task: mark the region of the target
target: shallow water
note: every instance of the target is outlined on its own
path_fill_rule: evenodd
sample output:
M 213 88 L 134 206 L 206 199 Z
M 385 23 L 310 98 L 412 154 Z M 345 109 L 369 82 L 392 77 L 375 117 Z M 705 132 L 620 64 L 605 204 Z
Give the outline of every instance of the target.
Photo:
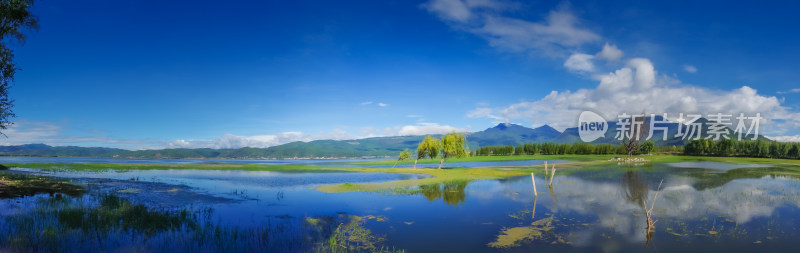
M 513 161 L 492 161 L 470 162 L 445 162 L 443 165 L 444 168 L 463 168 L 486 167 L 516 167 L 542 165 L 546 162 L 549 164 L 554 164 L 570 162 L 566 160 L 515 160 Z M 314 165 L 336 167 L 354 167 L 377 168 L 413 168 L 414 164 L 383 165 L 366 165 L 342 163 L 329 163 L 315 163 L 309 165 Z M 439 164 L 437 163 L 418 163 L 415 168 L 438 168 Z
M 366 159 L 298 159 L 276 160 L 250 159 L 145 159 L 123 158 L 98 158 L 76 157 L 36 157 L 14 156 L 0 156 L 0 164 L 7 163 L 78 163 L 93 164 L 104 163 L 159 164 L 204 164 L 227 163 L 269 164 L 307 164 L 320 163 L 343 162 L 375 161 L 384 160 L 389 160 L 384 158 Z
M 381 168 L 412 168 L 414 164 L 382 165 L 369 165 L 351 164 L 354 162 L 375 161 L 392 160 L 383 158 L 365 159 L 306 159 L 284 160 L 265 160 L 243 159 L 139 159 L 117 158 L 92 158 L 70 157 L 0 157 L 0 164 L 5 163 L 67 163 L 90 164 L 116 163 L 131 164 L 208 164 L 231 163 L 264 164 L 276 165 L 297 164 L 336 167 L 358 167 Z M 514 161 L 467 162 L 447 162 L 443 165 L 448 168 L 459 167 L 494 167 L 517 166 L 528 166 L 541 165 L 546 161 L 551 164 L 570 162 L 565 160 L 518 160 Z M 434 168 L 438 167 L 438 163 L 420 163 L 415 167 L 420 168 Z
M 303 173 L 175 170 L 171 171 L 137 171 L 122 173 L 83 173 L 63 172 L 57 175 L 88 183 L 96 191 L 112 191 L 123 197 L 152 206 L 211 208 L 213 212 L 207 220 L 215 226 L 250 228 L 251 234 L 260 229 L 272 230 L 277 241 L 299 243 L 265 243 L 266 247 L 257 249 L 275 252 L 314 251 L 320 241 L 307 242 L 310 233 L 321 238 L 330 238 L 340 219 L 352 215 L 364 217 L 362 226 L 381 238 L 380 245 L 416 252 L 527 252 L 634 252 L 793 251 L 800 234 L 800 182 L 797 178 L 774 175 L 781 169 L 749 166 L 721 169 L 717 163 L 695 163 L 689 165 L 657 164 L 632 167 L 611 164 L 608 168 L 559 171 L 550 188 L 542 175 L 536 174 L 538 196 L 534 197 L 530 176 L 499 180 L 485 180 L 444 184 L 379 193 L 321 193 L 312 188 L 321 184 L 352 182 L 373 182 L 420 177 L 412 174 L 397 175 L 385 173 Z M 217 246 L 198 246 L 185 239 L 185 233 L 174 232 L 161 234 L 141 243 L 146 248 L 162 248 L 164 241 L 186 242 L 170 244 L 176 251 L 219 250 Z M 39 208 L 36 198 L 27 198 L 18 203 L 8 199 L 0 202 L 3 210 L 23 210 Z M 653 233 L 647 234 L 644 201 L 650 207 L 657 192 L 658 196 L 653 207 L 653 218 L 657 221 Z M 91 239 L 67 241 L 67 248 L 93 250 Z M 310 226 L 306 218 L 330 221 L 332 228 L 324 229 Z M 261 245 L 254 235 L 234 244 L 237 248 Z M 106 234 L 107 241 L 124 241 L 130 234 Z M 21 212 L 0 212 L 6 218 L 20 216 Z M 109 243 L 109 247 L 129 247 L 126 243 Z M 193 199 L 197 201 L 170 201 L 170 199 Z M 9 222 L 0 222 L 0 226 L 11 226 Z M 184 195 L 169 196 L 167 192 Z M 514 235 L 524 239 L 514 241 Z M 49 199 L 45 194 L 38 199 Z
M 771 167 L 770 165 L 760 164 L 754 164 L 732 163 L 710 162 L 679 162 L 675 163 L 668 163 L 666 164 L 673 167 L 682 168 L 690 168 L 709 169 L 723 171 L 727 171 L 735 169 L 743 168 L 760 167 Z

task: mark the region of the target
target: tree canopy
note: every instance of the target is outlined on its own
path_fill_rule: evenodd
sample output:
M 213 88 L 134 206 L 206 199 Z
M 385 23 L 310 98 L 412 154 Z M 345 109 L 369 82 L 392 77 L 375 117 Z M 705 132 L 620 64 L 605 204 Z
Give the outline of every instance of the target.
M 408 159 L 411 157 L 410 151 L 409 153 L 408 149 L 405 149 L 399 154 L 398 159 L 395 163 L 393 167 L 394 168 L 397 164 L 397 162 Z
M 465 157 L 469 155 L 466 139 L 464 134 L 457 133 L 454 131 L 442 137 L 442 159 L 440 162 L 439 168 L 441 169 L 443 163 L 445 159 L 453 157 Z
M 23 31 L 27 29 L 38 29 L 38 23 L 37 18 L 30 12 L 30 8 L 33 4 L 33 0 L 0 0 L 0 129 L 5 129 L 13 123 L 9 120 L 15 116 L 12 110 L 13 106 L 13 99 L 9 98 L 9 89 L 13 82 L 15 73 L 18 69 L 13 62 L 14 54 L 9 45 L 12 41 L 16 41 L 20 43 L 24 43 L 25 37 Z
M 417 151 L 417 159 L 432 158 L 437 158 L 439 155 L 439 151 L 441 148 L 441 144 L 439 140 L 431 137 L 430 135 L 427 135 L 418 146 Z

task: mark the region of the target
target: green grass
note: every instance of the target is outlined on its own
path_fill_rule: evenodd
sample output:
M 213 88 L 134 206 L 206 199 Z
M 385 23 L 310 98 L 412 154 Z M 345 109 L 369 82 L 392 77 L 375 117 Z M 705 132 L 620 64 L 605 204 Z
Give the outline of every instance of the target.
M 51 193 L 49 194 L 61 193 L 72 196 L 79 196 L 86 192 L 83 187 L 69 183 L 68 181 L 47 177 L 0 172 L 0 199 L 7 198 L 16 198 L 26 196 L 31 196 L 43 193 Z
M 571 154 L 569 155 L 525 155 L 503 156 L 476 156 L 460 158 L 450 158 L 445 161 L 445 167 L 447 163 L 460 162 L 479 162 L 502 161 L 531 160 L 559 160 L 582 161 L 586 161 L 607 160 L 616 157 L 622 157 L 625 155 L 579 155 Z M 345 164 L 372 165 L 391 165 L 395 164 L 396 160 L 383 160 L 379 161 L 348 162 Z M 418 164 L 422 164 L 439 163 L 441 159 L 437 158 L 435 159 L 422 159 L 418 160 Z M 400 161 L 396 164 L 414 164 L 413 158 L 408 160 Z
M 361 183 L 357 184 L 349 183 L 322 186 L 317 189 L 323 192 L 382 191 L 399 187 L 410 187 L 431 184 L 437 184 L 461 180 L 469 181 L 487 179 L 498 179 L 526 175 L 536 171 L 541 171 L 543 165 L 514 168 L 454 168 L 446 169 L 424 168 L 417 169 L 403 168 L 386 169 L 378 168 L 360 168 L 332 167 L 301 165 L 275 165 L 253 164 L 123 164 L 79 164 L 57 163 L 29 163 L 27 164 L 5 164 L 10 167 L 20 167 L 59 171 L 85 171 L 94 172 L 117 171 L 144 170 L 188 169 L 209 170 L 236 170 L 259 171 L 281 171 L 285 172 L 296 171 L 340 171 L 370 173 L 410 173 L 425 174 L 433 176 L 429 178 L 391 181 L 379 183 Z M 559 164 L 559 169 L 579 166 L 589 162 L 576 162 L 567 164 Z M 606 162 L 604 159 L 598 162 Z
M 740 157 L 724 157 L 702 156 L 665 155 L 653 155 L 650 160 L 661 163 L 684 162 L 712 162 L 735 163 L 763 164 L 784 165 L 800 165 L 800 160 L 788 159 L 762 158 Z
M 450 168 L 446 169 L 424 168 L 413 169 L 407 168 L 395 168 L 391 169 L 335 167 L 300 165 L 233 164 L 79 164 L 57 163 L 31 163 L 27 164 L 5 164 L 9 167 L 22 167 L 60 171 L 115 171 L 183 169 L 214 170 L 276 171 L 289 172 L 316 171 L 320 172 L 329 171 L 341 171 L 371 173 L 414 173 L 431 175 L 431 178 L 400 180 L 377 183 L 349 183 L 326 185 L 318 187 L 319 191 L 332 193 L 341 192 L 374 191 L 389 191 L 393 189 L 451 182 L 456 181 L 470 181 L 488 179 L 498 179 L 528 175 L 532 172 L 538 173 L 542 171 L 543 166 L 507 167 Z M 525 156 L 485 156 L 448 159 L 447 162 L 507 161 L 532 159 L 555 160 L 569 160 L 574 162 L 556 164 L 559 175 L 567 175 L 578 170 L 601 170 L 617 162 L 608 162 L 608 159 L 622 156 L 618 155 L 527 155 Z M 715 162 L 769 164 L 792 166 L 800 166 L 800 160 L 771 159 L 759 158 L 683 156 L 675 155 L 646 155 L 636 157 L 642 157 L 654 163 L 685 162 Z M 350 163 L 362 165 L 378 165 L 393 164 L 395 161 L 369 161 Z M 439 162 L 438 160 L 427 159 L 419 161 L 423 163 Z M 413 163 L 412 159 L 402 163 Z

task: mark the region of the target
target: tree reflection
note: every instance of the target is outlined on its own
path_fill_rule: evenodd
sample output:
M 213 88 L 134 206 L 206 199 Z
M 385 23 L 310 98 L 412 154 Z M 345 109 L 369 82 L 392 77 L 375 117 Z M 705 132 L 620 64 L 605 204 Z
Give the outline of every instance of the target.
M 623 175 L 621 181 L 621 189 L 626 200 L 636 204 L 643 208 L 644 208 L 644 201 L 647 196 L 649 192 L 649 185 L 647 181 L 641 176 L 638 170 L 633 169 L 629 168 Z
M 453 181 L 455 182 L 450 182 L 438 184 L 433 184 L 423 185 L 419 187 L 420 193 L 426 197 L 429 201 L 433 201 L 440 198 L 444 200 L 448 205 L 456 206 L 464 202 L 465 202 L 466 196 L 465 189 L 468 183 L 469 182 L 463 181 Z

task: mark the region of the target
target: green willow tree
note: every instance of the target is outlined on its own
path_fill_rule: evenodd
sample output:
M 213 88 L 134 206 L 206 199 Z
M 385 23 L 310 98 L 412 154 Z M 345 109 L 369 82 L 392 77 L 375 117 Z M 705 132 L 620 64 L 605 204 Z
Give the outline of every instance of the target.
M 459 134 L 454 131 L 442 137 L 442 154 L 439 166 L 439 169 L 441 169 L 444 162 L 447 158 L 455 157 L 459 158 L 461 157 L 465 157 L 469 155 L 469 149 L 467 145 L 466 138 L 464 134 Z
M 399 154 L 398 159 L 395 163 L 392 168 L 395 168 L 398 162 L 404 160 L 409 159 L 411 156 L 410 151 L 409 153 L 408 149 L 405 149 Z
M 13 52 L 8 44 L 15 41 L 21 44 L 24 43 L 25 37 L 23 31 L 27 29 L 38 29 L 38 23 L 37 18 L 29 11 L 34 0 L 0 0 L 0 130 L 4 130 L 14 123 L 10 121 L 15 115 L 12 110 L 14 100 L 9 98 L 9 89 L 13 83 L 15 73 L 18 70 L 13 61 L 14 56 Z M 4 135 L 1 131 L 0 135 Z
M 649 154 L 655 150 L 655 145 L 653 141 L 649 140 L 646 140 L 640 147 L 640 153 L 643 154 Z
M 439 152 L 441 148 L 441 144 L 439 140 L 431 137 L 430 135 L 427 135 L 418 146 L 417 151 L 417 158 L 414 164 L 414 169 L 416 168 L 417 162 L 420 159 L 429 158 L 433 159 L 439 157 Z

